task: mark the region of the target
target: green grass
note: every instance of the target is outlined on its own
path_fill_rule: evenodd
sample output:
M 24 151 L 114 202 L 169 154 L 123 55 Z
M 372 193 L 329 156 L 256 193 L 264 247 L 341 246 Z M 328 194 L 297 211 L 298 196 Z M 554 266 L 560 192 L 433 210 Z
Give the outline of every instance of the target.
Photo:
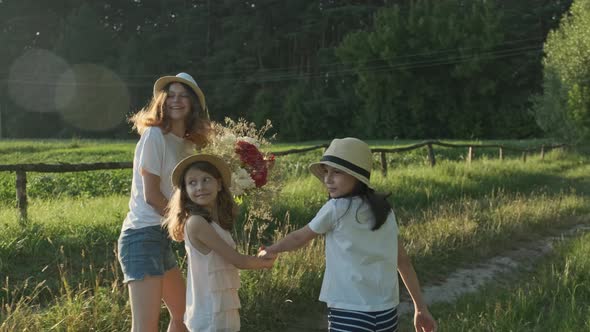
M 45 142 L 18 140 L 5 140 L 0 142 L 0 152 L 3 164 L 42 163 L 79 163 L 132 161 L 136 141 L 103 141 L 74 139 L 69 141 L 65 140 L 52 140 Z M 131 170 L 116 170 L 112 171 L 97 171 L 70 173 L 27 173 L 27 193 L 29 197 L 46 199 L 60 196 L 87 197 L 107 196 L 114 194 L 128 195 L 131 182 Z M 283 175 L 283 180 L 296 179 L 308 175 L 307 166 L 320 158 L 323 150 L 319 149 L 307 153 L 278 157 L 275 170 Z M 426 169 L 426 153 L 424 148 L 407 152 L 388 154 L 387 160 L 389 171 L 395 173 L 402 169 Z M 0 172 L 0 205 L 15 205 L 15 173 Z M 452 161 L 461 161 L 465 159 L 466 149 L 435 148 L 438 162 L 437 169 Z M 368 141 L 373 147 L 397 147 L 411 144 L 418 141 Z M 299 145 L 278 143 L 272 146 L 272 150 L 278 151 L 288 149 L 305 147 L 327 142 L 306 142 Z M 493 149 L 484 149 L 476 154 L 476 158 L 493 160 L 498 152 Z M 545 141 L 522 141 L 502 142 L 498 142 L 524 147 L 537 146 L 542 143 L 550 143 Z M 380 170 L 381 159 L 375 153 L 375 170 Z M 519 160 L 520 154 L 511 156 L 507 153 L 507 162 Z M 467 143 L 461 140 L 456 143 Z
M 22 140 L 4 140 L 0 141 L 0 153 L 3 157 L 2 164 L 33 163 L 58 163 L 62 162 L 73 163 L 79 163 L 117 161 L 132 161 L 135 143 L 135 141 L 119 141 L 97 140 L 74 139 L 70 140 L 46 140 L 42 141 Z
M 131 174 L 127 170 L 60 174 L 34 174 L 29 177 L 30 190 L 29 225 L 25 228 L 19 226 L 17 212 L 7 195 L 14 196 L 13 182 L 0 177 L 0 209 L 0 271 L 2 286 L 0 292 L 0 331 L 28 330 L 34 331 L 54 329 L 61 331 L 98 330 L 102 331 L 125 330 L 130 327 L 128 299 L 115 256 L 116 242 L 122 222 L 127 212 L 127 192 Z M 377 170 L 372 179 L 377 190 L 389 191 L 399 220 L 401 236 L 423 283 L 436 282 L 454 269 L 494 255 L 502 249 L 549 233 L 578 221 L 576 217 L 590 213 L 590 166 L 586 155 L 573 152 L 553 151 L 542 160 L 535 156 L 524 163 L 517 157 L 499 161 L 492 157 L 481 157 L 471 164 L 443 159 L 433 169 L 422 162 L 411 164 L 395 164 L 384 178 Z M 323 306 L 317 301 L 323 268 L 323 243 L 320 239 L 301 251 L 284 255 L 271 271 L 243 271 L 241 292 L 243 331 L 277 331 L 298 315 L 320 310 Z M 317 160 L 321 150 L 304 155 L 280 158 L 276 170 L 286 173 L 279 180 L 281 190 L 273 207 L 274 222 L 265 235 L 278 238 L 309 221 L 327 199 L 321 184 L 307 172 L 307 163 Z M 32 163 L 56 155 L 63 161 L 107 161 L 100 158 L 132 153 L 134 143 L 113 142 L 98 146 L 90 141 L 40 143 L 41 149 L 23 153 L 34 141 L 10 150 L 10 143 L 0 142 L 0 149 L 14 159 L 16 154 Z M 260 239 L 237 238 L 241 248 L 256 248 Z M 184 249 L 179 243 L 174 247 L 183 265 Z M 162 329 L 167 321 L 167 314 L 162 310 Z
M 65 162 L 74 163 L 120 161 L 132 161 L 134 148 L 137 141 L 72 139 L 68 140 L 46 140 L 42 141 L 30 140 L 15 140 L 5 139 L 0 142 L 0 153 L 3 157 L 2 164 L 31 163 L 54 163 Z M 537 147 L 543 144 L 548 145 L 555 143 L 549 140 L 526 140 L 522 141 L 512 140 L 506 141 L 501 140 L 477 141 L 455 140 L 443 140 L 444 142 L 460 144 L 502 144 L 522 148 L 528 148 Z M 388 148 L 401 147 L 422 142 L 422 140 L 368 140 L 367 143 L 374 148 Z M 301 142 L 296 144 L 275 142 L 270 146 L 270 151 L 282 151 L 292 149 L 299 149 L 331 142 L 327 141 L 313 141 Z M 435 152 L 443 158 L 464 158 L 467 149 L 461 148 L 456 149 L 434 146 Z M 476 156 L 497 157 L 498 149 L 491 149 L 476 150 Z M 397 154 L 394 155 L 419 155 L 426 158 L 425 148 Z M 520 153 L 513 153 L 505 150 L 507 157 L 515 156 L 520 159 Z
M 372 174 L 372 184 L 379 191 L 391 193 L 391 200 L 402 223 L 425 208 L 440 204 L 449 205 L 467 198 L 475 199 L 499 193 L 529 195 L 535 192 L 545 192 L 549 195 L 560 195 L 565 191 L 573 191 L 583 196 L 590 194 L 590 180 L 585 176 L 590 170 L 587 157 L 576 155 L 570 155 L 557 151 L 548 155 L 545 160 L 530 159 L 525 163 L 519 160 L 482 160 L 469 164 L 458 162 L 442 162 L 433 168 L 425 165 L 404 166 L 391 170 L 385 179 L 378 171 Z M 275 206 L 276 214 L 281 215 L 288 210 L 292 219 L 299 223 L 309 220 L 327 199 L 319 181 L 310 175 L 306 169 L 306 173 L 296 177 L 288 177 L 283 180 L 283 192 L 289 199 L 278 201 Z
M 126 211 L 127 196 L 80 199 L 68 199 L 33 201 L 30 208 L 31 220 L 26 229 L 19 226 L 15 212 L 9 209 L 0 209 L 0 215 L 5 231 L 0 238 L 0 272 L 5 278 L 0 297 L 0 331 L 33 331 L 48 330 L 55 325 L 58 330 L 80 331 L 95 328 L 100 331 L 126 330 L 130 328 L 127 290 L 121 282 L 121 274 L 115 253 L 120 225 Z M 321 240 L 315 244 L 282 260 L 280 267 L 271 271 L 243 271 L 241 289 L 243 324 L 246 329 L 269 331 L 276 325 L 287 321 L 290 315 L 291 300 L 299 304 L 310 299 L 318 290 L 323 263 Z M 174 246 L 182 266 L 184 263 L 184 248 L 177 242 Z M 168 319 L 163 309 L 162 329 Z M 309 273 L 310 266 L 315 269 L 315 273 Z
M 432 306 L 432 310 L 437 313 L 440 331 L 570 331 L 590 331 L 590 305 L 590 237 L 590 233 L 573 240 L 562 243 L 552 255 L 539 264 L 533 272 L 523 272 L 513 283 L 506 286 L 491 285 L 476 294 L 464 296 L 454 304 Z
M 126 209 L 126 197 L 109 197 L 97 199 L 79 199 L 35 202 L 31 207 L 31 216 L 48 216 L 43 219 L 33 217 L 32 224 L 26 230 L 19 227 L 15 218 L 4 226 L 6 232 L 1 241 L 2 274 L 7 276 L 6 293 L 0 296 L 10 309 L 0 313 L 0 320 L 15 328 L 31 323 L 43 330 L 61 321 L 70 322 L 78 331 L 88 328 L 80 323 L 98 319 L 117 325 L 104 325 L 104 329 L 122 330 L 128 328 L 127 292 L 123 285 L 114 252 L 122 215 Z M 473 260 L 491 255 L 503 244 L 554 228 L 557 224 L 566 225 L 570 214 L 589 203 L 571 196 L 563 198 L 561 205 L 550 204 L 542 194 L 539 198 L 513 199 L 503 196 L 481 201 L 465 201 L 463 206 L 427 210 L 415 223 L 401 227 L 401 236 L 414 260 L 421 279 L 427 282 L 435 281 L 450 270 Z M 314 245 L 298 252 L 284 255 L 273 270 L 267 272 L 249 271 L 242 272 L 242 288 L 240 293 L 243 303 L 244 331 L 273 331 L 273 327 L 286 324 L 293 313 L 311 307 L 318 308 L 317 298 L 324 264 L 322 242 L 318 240 Z M 10 218 L 10 211 L 3 210 L 1 216 Z M 182 247 L 176 245 L 179 257 L 183 257 Z M 112 301 L 118 310 L 110 310 Z

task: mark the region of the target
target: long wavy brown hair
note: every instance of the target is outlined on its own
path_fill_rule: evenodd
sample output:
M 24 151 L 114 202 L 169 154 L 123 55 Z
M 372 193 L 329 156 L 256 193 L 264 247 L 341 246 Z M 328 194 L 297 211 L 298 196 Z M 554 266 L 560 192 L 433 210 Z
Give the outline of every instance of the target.
M 218 180 L 222 185 L 222 190 L 218 192 L 217 199 L 217 210 L 218 224 L 224 229 L 231 231 L 238 214 L 238 208 L 228 188 L 224 187 L 220 172 L 212 164 L 203 161 L 199 161 L 188 166 L 182 175 L 182 180 L 180 188 L 176 188 L 173 195 L 168 204 L 166 217 L 163 223 L 163 227 L 167 227 L 168 233 L 173 240 L 180 242 L 184 240 L 184 226 L 189 217 L 193 215 L 199 215 L 206 219 L 208 222 L 212 222 L 210 212 L 192 201 L 188 196 L 184 179 L 187 172 L 192 169 L 197 169 L 209 174 Z
M 207 109 L 202 109 L 197 94 L 187 85 L 180 82 L 171 82 L 153 96 L 148 105 L 135 114 L 129 117 L 128 121 L 133 124 L 133 127 L 141 136 L 147 128 L 156 126 L 161 128 L 164 133 L 168 133 L 171 129 L 171 122 L 165 110 L 165 104 L 171 83 L 181 83 L 187 92 L 188 91 L 191 102 L 191 112 L 185 121 L 185 127 L 186 129 L 184 138 L 192 142 L 198 147 L 205 147 L 209 142 L 212 131 L 212 126 L 209 118 Z

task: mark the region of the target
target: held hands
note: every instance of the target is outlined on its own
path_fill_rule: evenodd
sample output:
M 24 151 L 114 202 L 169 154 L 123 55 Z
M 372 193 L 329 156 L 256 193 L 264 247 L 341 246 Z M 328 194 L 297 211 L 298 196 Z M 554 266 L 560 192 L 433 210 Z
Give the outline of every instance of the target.
M 274 261 L 278 256 L 276 253 L 273 253 L 267 250 L 267 248 L 263 245 L 262 245 L 258 248 L 258 252 L 257 257 L 266 259 L 270 259 Z
M 257 257 L 262 259 L 264 268 L 272 268 L 275 260 L 276 260 L 277 256 L 277 254 L 273 254 L 267 251 L 264 245 L 263 245 L 258 248 L 258 250 Z
M 437 326 L 436 322 L 432 316 L 427 309 L 423 310 L 416 310 L 414 316 L 414 323 L 416 332 L 437 332 Z

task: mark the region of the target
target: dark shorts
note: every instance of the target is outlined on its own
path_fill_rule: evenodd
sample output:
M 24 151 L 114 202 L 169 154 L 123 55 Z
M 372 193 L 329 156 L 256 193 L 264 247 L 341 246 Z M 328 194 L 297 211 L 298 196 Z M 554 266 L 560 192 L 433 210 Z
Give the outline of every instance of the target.
M 171 246 L 171 241 L 168 236 L 168 233 L 159 226 L 151 226 L 137 229 L 127 229 L 121 232 L 118 242 L 118 257 L 124 276 L 124 282 L 138 280 L 142 280 L 146 275 L 157 276 L 162 276 L 167 271 L 177 266 L 176 257 L 173 252 Z
M 329 328 L 329 332 L 396 332 L 398 323 L 397 308 L 396 307 L 387 310 L 372 312 L 354 311 L 341 309 L 329 308 L 328 316 Z

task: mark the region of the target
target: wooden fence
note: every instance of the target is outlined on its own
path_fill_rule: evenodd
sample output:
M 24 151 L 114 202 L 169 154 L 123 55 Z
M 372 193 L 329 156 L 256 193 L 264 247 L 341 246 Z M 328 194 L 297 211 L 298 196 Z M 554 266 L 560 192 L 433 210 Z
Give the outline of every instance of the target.
M 56 173 L 100 170 L 129 169 L 133 167 L 133 162 L 102 162 L 100 163 L 70 164 L 65 163 L 55 164 L 46 164 L 42 163 L 34 164 L 18 164 L 0 165 L 0 172 L 5 171 L 16 172 L 16 190 L 17 208 L 19 209 L 21 222 L 25 223 L 27 219 L 27 211 L 28 201 L 26 192 L 27 178 L 27 172 L 45 172 Z M 374 148 L 371 152 L 380 154 L 381 168 L 382 175 L 387 175 L 388 167 L 386 156 L 387 153 L 395 153 L 404 152 L 426 147 L 429 164 L 433 167 L 437 164 L 433 147 L 435 145 L 452 148 L 468 148 L 466 162 L 470 163 L 473 159 L 475 149 L 488 148 L 497 148 L 499 152 L 498 156 L 501 161 L 504 155 L 504 151 L 513 151 L 522 153 L 522 161 L 526 161 L 527 155 L 538 151 L 542 160 L 546 152 L 552 149 L 563 148 L 566 144 L 553 145 L 536 147 L 527 149 L 497 144 L 458 144 L 446 143 L 435 140 L 430 140 L 407 146 L 396 148 Z M 303 153 L 319 149 L 324 149 L 328 147 L 328 143 L 305 148 L 271 152 L 276 156 L 282 156 Z

